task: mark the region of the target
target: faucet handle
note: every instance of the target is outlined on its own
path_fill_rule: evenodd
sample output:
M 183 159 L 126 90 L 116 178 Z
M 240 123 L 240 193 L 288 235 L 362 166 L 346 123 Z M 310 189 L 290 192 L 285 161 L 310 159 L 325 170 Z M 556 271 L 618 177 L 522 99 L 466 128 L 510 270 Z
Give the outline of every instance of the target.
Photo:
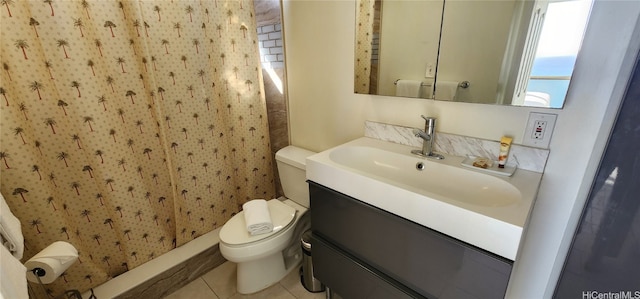
M 422 115 L 420 116 L 426 121 L 425 125 L 425 129 L 426 128 L 435 126 L 436 120 L 436 118 L 434 117 L 429 117 Z
M 414 128 L 412 131 L 415 136 L 423 139 L 427 141 L 431 140 L 431 136 L 424 132 L 424 131 L 417 129 Z

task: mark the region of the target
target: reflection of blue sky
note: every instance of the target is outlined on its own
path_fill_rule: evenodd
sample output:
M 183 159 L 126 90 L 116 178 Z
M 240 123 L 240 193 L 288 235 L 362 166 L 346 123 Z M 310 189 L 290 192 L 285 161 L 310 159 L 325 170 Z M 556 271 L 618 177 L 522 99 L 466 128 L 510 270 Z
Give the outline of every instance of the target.
M 532 69 L 531 76 L 571 76 L 574 66 L 576 60 L 576 56 L 560 56 L 558 57 L 543 57 L 535 59 Z M 554 80 L 532 79 L 528 82 L 527 91 L 543 92 L 550 95 L 550 108 L 561 108 L 563 104 L 563 101 L 566 96 L 569 84 L 569 80 Z
M 576 60 L 576 55 L 572 56 L 543 57 L 535 59 L 531 72 L 531 76 L 571 76 Z
M 548 7 L 531 73 L 531 76 L 571 76 L 573 71 L 578 51 L 580 47 L 592 2 L 591 0 L 573 0 L 571 1 L 550 1 Z M 569 80 L 551 80 L 533 79 L 528 82 L 527 91 L 543 92 L 550 95 L 550 108 L 561 108 L 569 86 Z

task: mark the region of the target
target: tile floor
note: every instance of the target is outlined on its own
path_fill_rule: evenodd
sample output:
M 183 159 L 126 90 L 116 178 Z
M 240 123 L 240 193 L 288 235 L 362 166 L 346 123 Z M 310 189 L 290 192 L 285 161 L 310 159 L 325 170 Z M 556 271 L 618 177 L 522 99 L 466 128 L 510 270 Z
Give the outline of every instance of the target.
M 164 299 L 181 299 L 185 298 L 192 299 L 212 299 L 245 298 L 256 299 L 260 298 L 271 299 L 321 299 L 325 298 L 325 293 L 310 293 L 301 285 L 298 271 L 294 270 L 278 283 L 260 292 L 249 295 L 244 295 L 236 293 L 236 264 L 228 261 L 221 265 L 168 296 Z

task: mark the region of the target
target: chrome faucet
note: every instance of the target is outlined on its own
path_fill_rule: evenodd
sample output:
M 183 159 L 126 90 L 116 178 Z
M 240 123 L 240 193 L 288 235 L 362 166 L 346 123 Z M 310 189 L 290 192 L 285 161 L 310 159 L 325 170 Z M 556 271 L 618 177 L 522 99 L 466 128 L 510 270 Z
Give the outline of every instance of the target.
M 424 131 L 418 129 L 414 129 L 413 132 L 415 136 L 423 139 L 423 143 L 422 150 L 412 150 L 411 153 L 422 156 L 431 158 L 440 159 L 445 159 L 442 155 L 438 154 L 433 151 L 433 148 L 435 137 L 436 118 L 430 117 L 426 117 L 423 115 L 420 116 L 425 120 L 425 127 Z

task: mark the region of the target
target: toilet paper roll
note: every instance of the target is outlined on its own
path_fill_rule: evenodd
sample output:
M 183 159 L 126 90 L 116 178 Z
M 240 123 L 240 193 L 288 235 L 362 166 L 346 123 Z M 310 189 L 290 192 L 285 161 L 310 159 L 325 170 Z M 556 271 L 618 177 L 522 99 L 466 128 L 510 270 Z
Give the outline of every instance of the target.
M 38 279 L 34 273 L 33 269 L 37 269 L 38 275 L 43 284 L 47 284 L 52 282 L 56 279 L 76 261 L 78 257 L 78 252 L 74 246 L 69 243 L 62 241 L 58 241 L 51 244 L 30 259 L 24 264 L 27 269 L 27 280 L 38 283 Z

